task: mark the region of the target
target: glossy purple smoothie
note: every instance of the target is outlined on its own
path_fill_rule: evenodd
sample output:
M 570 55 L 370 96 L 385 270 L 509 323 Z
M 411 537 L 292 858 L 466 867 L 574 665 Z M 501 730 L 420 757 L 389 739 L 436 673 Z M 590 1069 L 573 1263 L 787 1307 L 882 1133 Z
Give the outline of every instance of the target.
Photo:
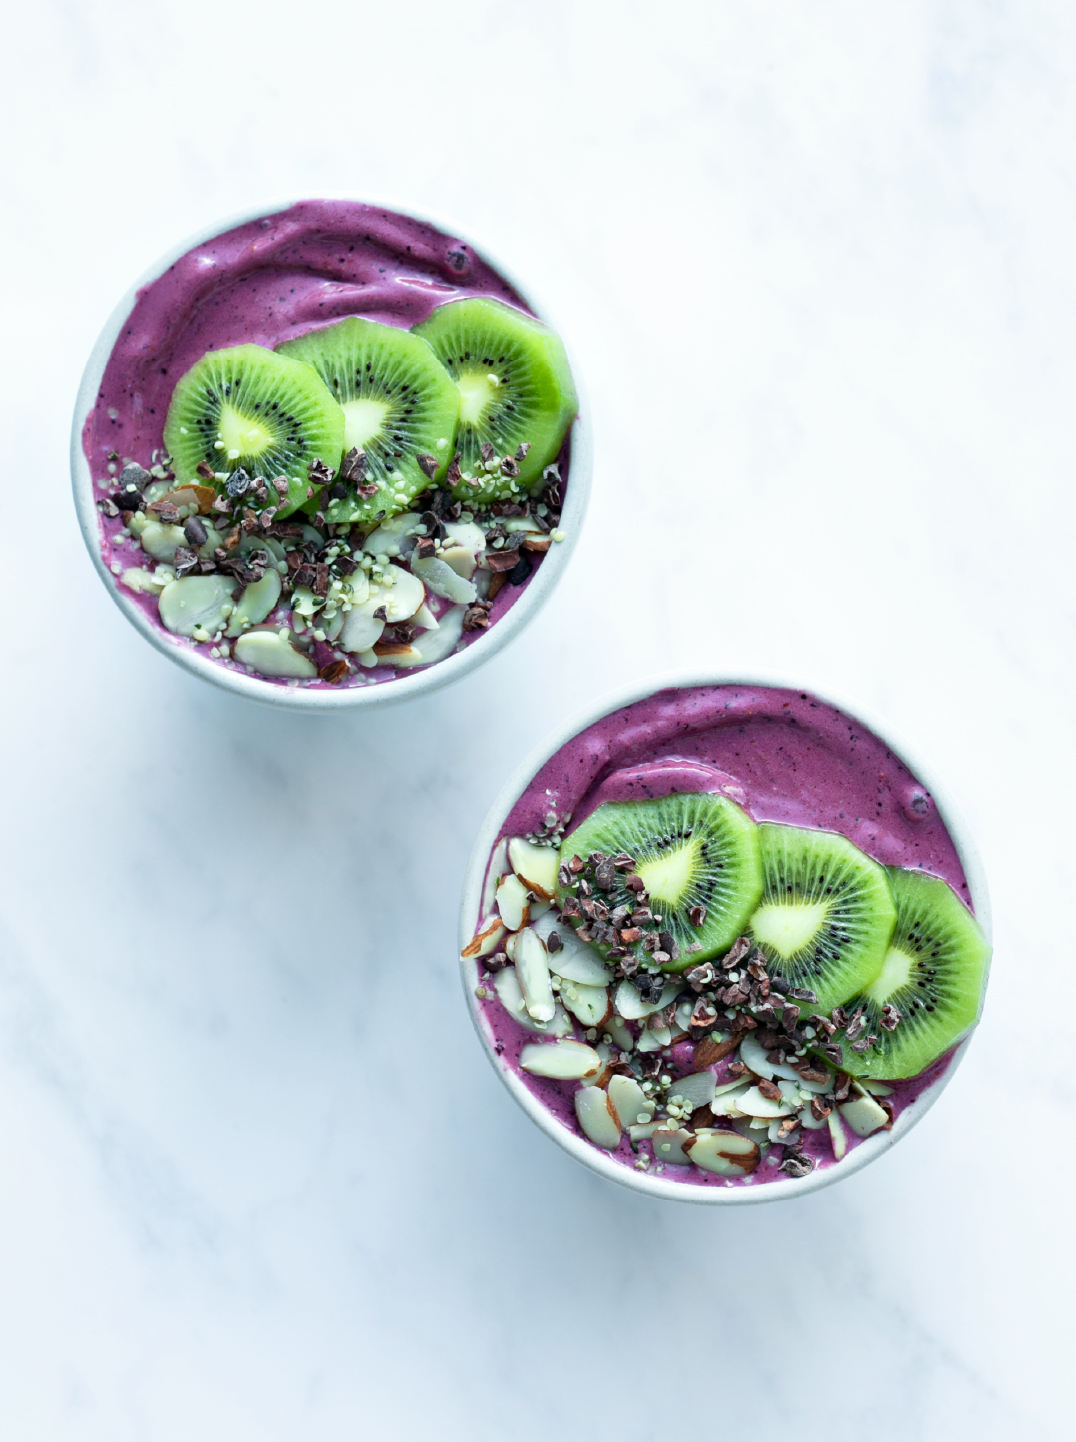
M 207 351 L 251 343 L 270 348 L 334 321 L 356 314 L 407 329 L 426 319 L 439 304 L 468 297 L 490 296 L 533 314 L 515 289 L 468 245 L 428 224 L 390 211 L 350 201 L 309 200 L 226 231 L 189 250 L 142 290 L 112 350 L 95 404 L 82 425 L 82 446 L 95 482 L 106 478 L 111 453 L 149 465 L 154 451 L 163 447 L 163 429 L 174 385 Z M 155 598 L 137 594 L 134 598 L 159 631 L 175 644 L 210 650 L 189 639 L 173 636 L 160 625 Z M 502 588 L 491 611 L 491 627 L 513 606 L 526 584 Z M 100 517 L 102 552 L 108 562 L 123 521 Z M 392 679 L 396 672 L 386 666 L 365 672 L 365 681 Z M 569 479 L 570 435 L 560 457 L 562 478 Z M 473 644 L 484 632 L 464 633 L 464 644 Z M 139 564 L 136 550 L 125 551 L 127 565 Z M 303 685 L 317 689 L 326 684 L 314 680 Z M 270 686 L 286 682 L 260 677 Z M 543 558 L 534 557 L 534 575 Z
M 568 741 L 540 770 L 507 817 L 501 836 L 524 835 L 548 824 L 553 815 L 568 823 L 566 835 L 601 803 L 676 790 L 721 790 L 739 800 L 756 822 L 771 821 L 841 833 L 880 863 L 920 869 L 945 879 L 972 910 L 969 889 L 958 852 L 926 789 L 886 744 L 855 719 L 807 693 L 766 687 L 728 685 L 667 690 L 609 714 Z M 492 996 L 480 1004 L 487 1031 L 505 1066 L 573 1133 L 578 1133 L 570 1086 L 531 1076 L 518 1067 L 521 1048 L 536 1037 L 519 1026 Z M 700 1186 L 779 1184 L 790 1180 L 764 1160 L 752 1177 L 733 1181 L 687 1167 L 667 1166 L 662 1179 Z M 914 1106 L 926 1088 L 942 1075 L 953 1058 L 950 1051 L 915 1078 L 890 1084 L 895 1116 Z M 802 1147 L 819 1168 L 835 1165 L 825 1129 L 804 1134 Z M 684 1041 L 670 1049 L 669 1064 L 673 1076 L 691 1073 L 693 1044 Z M 631 1169 L 636 1161 L 626 1135 L 612 1156 Z M 849 1133 L 849 1154 L 860 1141 Z

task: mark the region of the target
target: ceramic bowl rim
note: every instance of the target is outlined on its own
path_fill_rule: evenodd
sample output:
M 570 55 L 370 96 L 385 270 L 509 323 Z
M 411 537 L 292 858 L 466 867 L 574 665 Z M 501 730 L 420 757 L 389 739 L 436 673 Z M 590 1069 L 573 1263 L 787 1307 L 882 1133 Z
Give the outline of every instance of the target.
M 606 715 L 664 690 L 704 686 L 768 687 L 805 693 L 845 713 L 874 733 L 929 791 L 963 866 L 977 919 L 990 942 L 992 933 L 989 893 L 981 859 L 960 809 L 915 748 L 896 735 L 894 728 L 870 709 L 835 692 L 783 674 L 762 672 L 700 672 L 692 670 L 655 675 L 602 696 L 569 716 L 529 753 L 502 786 L 479 830 L 465 874 L 459 919 L 460 952 L 474 934 L 489 860 L 497 835 L 515 804 L 540 768 L 570 740 Z M 461 957 L 461 975 L 469 1014 L 488 1060 L 511 1095 L 533 1122 L 577 1161 L 603 1177 L 644 1195 L 674 1201 L 723 1206 L 748 1205 L 789 1200 L 816 1192 L 852 1175 L 886 1152 L 921 1120 L 953 1077 L 974 1035 L 974 1030 L 959 1044 L 943 1074 L 920 1094 L 915 1106 L 901 1113 L 891 1131 L 878 1132 L 859 1143 L 840 1163 L 774 1185 L 727 1187 L 676 1182 L 630 1170 L 570 1130 L 543 1106 L 496 1054 L 475 995 L 478 979 L 478 959 Z
M 72 426 L 70 457 L 73 493 L 80 530 L 97 573 L 124 616 L 155 649 L 187 671 L 231 693 L 287 710 L 323 714 L 378 708 L 429 694 L 465 676 L 498 654 L 530 623 L 549 599 L 576 547 L 589 502 L 593 470 L 591 413 L 578 361 L 567 338 L 547 307 L 486 246 L 478 244 L 443 217 L 399 205 L 395 201 L 346 193 L 324 192 L 255 205 L 209 223 L 162 255 L 131 285 L 113 311 L 92 348 L 78 390 Z M 191 250 L 239 226 L 279 214 L 294 205 L 319 201 L 344 201 L 371 206 L 430 226 L 467 245 L 513 287 L 527 305 L 564 339 L 579 399 L 579 412 L 573 425 L 569 478 L 561 524 L 566 539 L 552 546 L 521 595 L 504 617 L 469 646 L 430 666 L 384 683 L 336 689 L 311 690 L 279 684 L 225 666 L 193 650 L 183 638 L 171 636 L 156 627 L 131 595 L 121 588 L 101 553 L 97 491 L 82 445 L 82 430 L 95 400 L 114 346 L 140 292 Z

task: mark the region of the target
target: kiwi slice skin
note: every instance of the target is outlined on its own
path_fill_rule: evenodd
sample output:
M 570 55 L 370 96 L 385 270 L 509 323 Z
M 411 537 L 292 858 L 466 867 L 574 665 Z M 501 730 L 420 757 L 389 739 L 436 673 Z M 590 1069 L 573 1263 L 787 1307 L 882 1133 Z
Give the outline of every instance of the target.
M 965 1036 L 977 1022 L 981 1013 L 991 949 L 975 917 L 943 879 L 909 869 L 889 868 L 889 880 L 897 911 L 896 926 L 879 972 L 863 990 L 844 1005 L 850 1016 L 862 1005 L 866 1022 L 862 1036 L 876 1035 L 876 1043 L 863 1053 L 855 1052 L 840 1032 L 835 1039 L 842 1043 L 844 1069 L 854 1074 L 894 1080 L 917 1076 Z M 883 1028 L 881 1007 L 890 1003 L 902 1016 L 894 1031 Z
M 541 483 L 543 468 L 555 460 L 578 408 L 578 398 L 564 346 L 558 335 L 533 317 L 491 298 L 473 298 L 444 303 L 414 330 L 431 344 L 459 389 L 461 401 L 457 447 L 460 469 L 480 484 L 459 480 L 452 493 L 457 499 L 482 504 L 535 489 Z M 505 457 L 514 457 L 522 442 L 530 446 L 515 476 L 503 475 L 499 462 Z M 483 443 L 492 444 L 498 463 L 491 473 L 480 451 Z
M 279 345 L 277 353 L 312 365 L 344 411 L 344 454 L 356 449 L 365 453 L 363 484 L 378 486 L 375 496 L 361 497 L 354 482 L 340 478 L 308 503 L 307 511 L 322 510 L 329 522 L 356 522 L 366 525 L 405 510 L 414 497 L 443 476 L 452 458 L 459 408 L 459 392 L 427 342 L 413 332 L 362 317 L 352 317 Z M 437 469 L 423 470 L 417 458 L 430 455 L 438 462 Z
M 814 991 L 818 999 L 815 1009 L 826 1012 L 846 1001 L 878 975 L 897 917 L 885 869 L 841 834 L 765 822 L 759 827 L 764 876 L 762 900 L 750 923 L 750 933 L 766 955 L 770 974 L 780 974 L 794 986 Z
M 635 874 L 642 877 L 650 894 L 650 910 L 662 918 L 656 929 L 671 932 L 681 955 L 665 965 L 665 971 L 680 972 L 728 950 L 742 932 L 762 893 L 762 870 L 757 825 L 737 804 L 715 793 L 674 793 L 661 798 L 603 804 L 563 841 L 561 861 L 599 851 L 611 856 L 624 851 L 636 860 Z M 617 871 L 613 889 L 600 895 L 610 912 L 622 905 L 632 909 L 638 904 L 635 894 L 625 886 L 628 873 Z M 688 913 L 697 905 L 706 907 L 706 919 L 700 927 L 692 926 Z M 642 961 L 648 959 L 639 942 L 632 948 Z M 687 951 L 696 942 L 702 949 Z
M 178 381 L 172 396 L 163 437 L 179 482 L 202 481 L 196 466 L 205 461 L 217 474 L 242 468 L 250 475 L 270 480 L 285 474 L 291 482 L 288 496 L 278 506 L 278 515 L 287 516 L 306 500 L 308 466 L 318 459 L 335 471 L 341 460 L 344 431 L 344 414 L 313 368 L 252 344 L 208 352 Z

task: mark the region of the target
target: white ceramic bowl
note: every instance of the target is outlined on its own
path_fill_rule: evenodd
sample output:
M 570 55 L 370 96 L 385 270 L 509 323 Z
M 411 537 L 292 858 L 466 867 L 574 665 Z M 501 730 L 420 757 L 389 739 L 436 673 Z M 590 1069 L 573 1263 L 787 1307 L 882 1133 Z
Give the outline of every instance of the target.
M 512 808 L 545 763 L 576 735 L 610 713 L 668 688 L 727 685 L 764 686 L 807 692 L 863 724 L 888 746 L 930 793 L 957 850 L 967 880 L 977 920 L 991 940 L 990 904 L 983 867 L 966 825 L 950 798 L 912 749 L 896 738 L 888 724 L 858 705 L 797 679 L 773 675 L 704 675 L 679 673 L 650 679 L 606 697 L 568 719 L 525 759 L 505 784 L 486 817 L 470 857 L 465 878 L 459 922 L 460 951 L 475 933 L 487 867 L 498 835 Z M 496 1054 L 475 995 L 478 979 L 478 960 L 465 958 L 461 960 L 462 979 L 470 1015 L 492 1066 L 515 1100 L 540 1129 L 578 1161 L 605 1178 L 647 1195 L 676 1201 L 731 1206 L 785 1200 L 819 1190 L 855 1173 L 888 1150 L 920 1120 L 951 1079 L 972 1038 L 968 1036 L 941 1077 L 921 1093 L 915 1105 L 900 1113 L 891 1131 L 876 1132 L 850 1151 L 843 1161 L 779 1183 L 747 1187 L 721 1187 L 669 1181 L 627 1168 L 571 1130 L 550 1113 Z
M 592 475 L 592 435 L 589 409 L 577 362 L 562 331 L 548 311 L 485 246 L 478 245 L 448 221 L 402 208 L 391 201 L 336 194 L 292 197 L 218 220 L 172 249 L 135 282 L 113 312 L 93 348 L 82 379 L 75 407 L 71 443 L 71 468 L 75 503 L 81 530 L 93 563 L 117 606 L 152 646 L 186 670 L 230 692 L 295 711 L 330 712 L 382 706 L 432 692 L 468 674 L 507 646 L 537 614 L 554 589 L 574 549 L 588 506 Z M 101 553 L 97 491 L 82 446 L 82 428 L 96 398 L 113 347 L 134 306 L 139 290 L 157 279 L 188 251 L 231 229 L 276 213 L 307 199 L 350 200 L 382 208 L 432 226 L 467 245 L 509 283 L 532 310 L 564 338 L 579 398 L 579 414 L 573 425 L 570 468 L 561 525 L 566 540 L 552 547 L 508 613 L 464 650 L 422 670 L 374 685 L 311 690 L 280 685 L 221 665 L 156 627 L 110 571 Z

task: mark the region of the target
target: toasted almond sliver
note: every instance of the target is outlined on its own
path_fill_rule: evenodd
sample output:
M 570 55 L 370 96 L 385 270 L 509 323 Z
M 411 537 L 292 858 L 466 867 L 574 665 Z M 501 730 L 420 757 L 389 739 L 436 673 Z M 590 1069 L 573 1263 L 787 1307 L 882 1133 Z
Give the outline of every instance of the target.
M 514 951 L 517 975 L 529 1015 L 536 1021 L 547 1022 L 553 1018 L 555 1007 L 544 944 L 532 929 L 527 928 L 517 933 Z
M 614 1075 L 608 1085 L 608 1093 L 623 1124 L 637 1125 L 639 1117 L 645 1114 L 648 1120 L 652 1118 L 655 1108 L 655 1102 L 648 1098 L 634 1078 L 621 1075 Z
M 498 911 L 507 928 L 512 931 L 517 931 L 528 924 L 529 918 L 528 890 L 513 873 L 508 873 L 498 883 L 496 893 Z
M 555 1038 L 563 1037 L 572 1031 L 573 1025 L 564 1008 L 557 1004 L 552 1021 L 538 1022 L 528 1014 L 514 966 L 505 966 L 493 977 L 493 985 L 500 1003 L 511 1018 L 527 1030 Z
M 504 934 L 505 929 L 499 917 L 495 917 L 487 923 L 483 930 L 478 931 L 460 954 L 465 958 L 491 954 Z
M 527 888 L 543 900 L 551 901 L 555 895 L 558 863 L 558 851 L 551 847 L 539 847 L 520 837 L 513 837 L 508 844 L 508 857 L 513 870 Z
M 590 1141 L 602 1148 L 613 1151 L 619 1144 L 621 1135 L 621 1122 L 615 1106 L 605 1092 L 596 1086 L 588 1086 L 580 1089 L 574 1096 L 575 1111 L 581 1128 Z
M 761 1155 L 759 1148 L 753 1141 L 737 1133 L 716 1129 L 697 1132 L 695 1141 L 686 1149 L 690 1160 L 704 1169 L 720 1175 L 735 1177 L 750 1174 L 758 1166 Z
M 612 973 L 602 962 L 598 953 L 580 939 L 569 923 L 557 921 L 554 913 L 548 911 L 536 923 L 536 930 L 546 943 L 551 932 L 556 931 L 561 947 L 550 955 L 550 965 L 555 974 L 588 985 L 608 985 L 612 979 Z

